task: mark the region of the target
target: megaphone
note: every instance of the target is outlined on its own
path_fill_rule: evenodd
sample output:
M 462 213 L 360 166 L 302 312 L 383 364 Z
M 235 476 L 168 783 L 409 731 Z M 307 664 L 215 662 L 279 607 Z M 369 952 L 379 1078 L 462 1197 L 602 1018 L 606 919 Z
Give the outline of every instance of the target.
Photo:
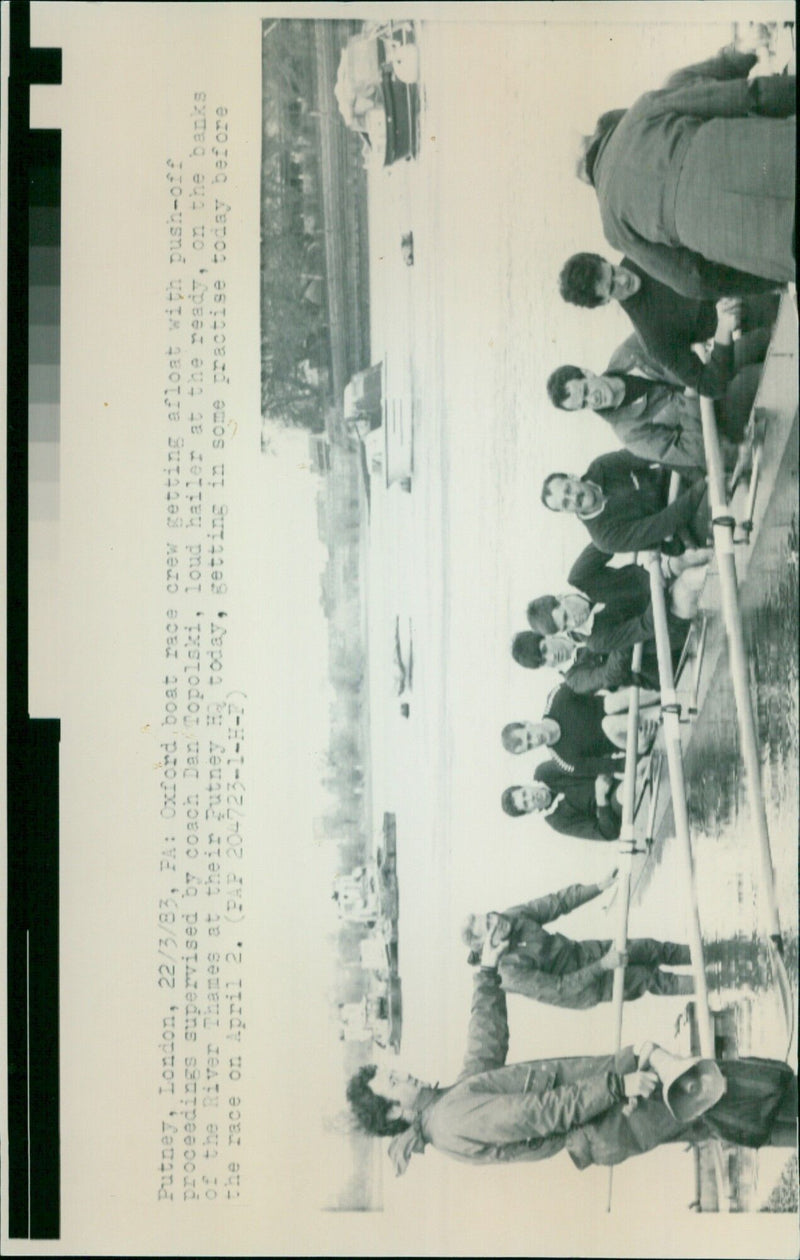
M 722 1098 L 726 1091 L 727 1083 L 717 1063 L 713 1060 L 698 1058 L 679 1058 L 670 1056 L 671 1060 L 661 1073 L 663 1102 L 677 1121 L 688 1124 L 706 1112 Z

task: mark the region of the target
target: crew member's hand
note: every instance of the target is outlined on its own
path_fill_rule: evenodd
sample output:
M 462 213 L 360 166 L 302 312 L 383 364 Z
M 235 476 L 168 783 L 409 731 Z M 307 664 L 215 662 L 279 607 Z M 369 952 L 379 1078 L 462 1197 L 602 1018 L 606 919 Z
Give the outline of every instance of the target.
M 717 313 L 717 319 L 716 340 L 724 343 L 729 341 L 733 333 L 741 326 L 741 299 L 727 297 L 719 300 L 716 305 Z
M 603 969 L 611 971 L 627 962 L 627 954 L 617 950 L 613 945 L 600 960 Z
M 597 887 L 602 891 L 605 891 L 611 887 L 616 881 L 618 875 L 618 871 L 616 868 L 610 872 L 608 876 L 598 883 Z
M 659 1079 L 655 1072 L 646 1070 L 629 1073 L 623 1076 L 623 1087 L 626 1098 L 630 1099 L 637 1098 L 649 1098 L 659 1086 Z
M 618 873 L 620 873 L 615 866 L 614 871 L 612 871 L 608 874 L 605 879 L 601 879 L 596 883 L 601 892 L 605 892 L 606 888 L 610 888 L 613 882 L 614 884 Z
M 595 784 L 595 793 L 596 803 L 599 807 L 607 804 L 609 795 L 614 786 L 614 778 L 609 774 L 601 774 L 596 777 Z
M 656 1043 L 649 1039 L 647 1039 L 633 1045 L 633 1051 L 636 1058 L 639 1070 L 653 1070 L 650 1066 L 650 1057 L 652 1053 L 656 1048 Z
M 484 942 L 481 953 L 481 966 L 485 967 L 496 968 L 501 956 L 509 949 L 509 943 L 507 939 L 493 944 L 490 938 L 486 938 Z
M 681 572 L 690 567 L 700 567 L 706 564 L 710 561 L 712 554 L 712 550 L 708 548 L 687 548 L 679 559 L 679 567 L 676 571 Z
M 659 726 L 659 718 L 641 715 L 639 719 L 639 746 L 641 752 L 657 735 Z

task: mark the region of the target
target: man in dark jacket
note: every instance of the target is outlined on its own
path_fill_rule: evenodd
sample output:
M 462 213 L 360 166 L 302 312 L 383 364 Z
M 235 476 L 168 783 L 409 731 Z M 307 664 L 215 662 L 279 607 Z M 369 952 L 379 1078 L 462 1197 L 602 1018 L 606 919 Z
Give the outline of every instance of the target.
M 598 653 L 583 645 L 574 637 L 552 633 L 546 635 L 535 629 L 517 633 L 512 642 L 512 656 L 517 663 L 528 669 L 548 667 L 560 673 L 572 691 L 589 696 L 600 690 L 611 691 L 630 686 L 633 680 L 631 672 L 631 654 L 622 652 Z
M 568 581 L 575 590 L 558 596 L 545 595 L 531 601 L 526 611 L 531 631 L 544 636 L 543 643 L 570 638 L 597 659 L 606 659 L 615 654 L 630 662 L 632 648 L 637 642 L 643 645 L 642 663 L 638 683 L 657 692 L 660 686 L 649 578 L 640 565 L 627 565 L 618 569 L 608 568 L 611 556 L 590 543 L 579 556 L 568 576 Z M 667 619 L 673 658 L 673 668 L 677 666 L 697 603 L 709 553 L 704 550 L 661 559 L 667 585 Z M 565 672 L 564 681 L 575 690 L 583 689 L 578 664 Z
M 770 330 L 777 315 L 779 300 L 777 293 L 742 296 L 740 324 L 742 336 L 734 342 L 731 337 L 732 309 L 730 302 L 686 297 L 653 277 L 627 256 L 617 266 L 595 253 L 578 253 L 566 261 L 559 280 L 562 298 L 573 304 L 592 309 L 615 300 L 631 321 L 638 335 L 622 344 L 630 347 L 636 340 L 655 367 L 655 376 L 712 398 L 723 398 L 733 376 L 746 364 L 763 362 L 769 342 Z M 709 360 L 704 361 L 693 348 L 714 338 Z M 719 298 L 737 296 L 735 283 Z M 631 371 L 630 365 L 615 370 Z
M 576 514 L 583 522 L 598 548 L 609 553 L 630 552 L 660 548 L 670 554 L 680 554 L 686 547 L 697 548 L 707 546 L 710 523 L 706 480 L 700 476 L 671 503 L 667 503 L 669 470 L 661 466 L 654 467 L 625 450 L 598 457 L 581 477 L 563 473 L 550 473 L 542 487 L 542 503 L 552 511 Z
M 543 717 L 539 722 L 521 721 L 509 723 L 504 727 L 500 737 L 507 752 L 518 755 L 545 745 L 550 754 L 567 774 L 597 775 L 603 773 L 613 773 L 624 759 L 618 747 L 604 731 L 605 710 L 602 698 L 594 695 L 576 695 L 567 685 L 561 684 L 549 696 Z
M 548 394 L 553 405 L 564 411 L 591 410 L 610 425 L 621 445 L 638 457 L 684 473 L 686 469 L 705 469 L 706 463 L 699 398 L 664 380 L 654 380 L 629 372 L 607 370 L 600 376 L 576 365 L 563 365 L 552 372 L 547 382 Z M 715 410 L 718 433 L 731 444 L 740 442 L 744 435 L 761 378 L 761 364 L 751 363 L 742 368 L 730 383 L 724 397 L 718 400 Z M 733 444 L 726 452 L 732 467 L 738 452 Z
M 547 931 L 545 925 L 590 902 L 613 884 L 616 872 L 599 883 L 588 885 L 578 884 L 503 911 L 469 915 L 462 926 L 462 940 L 470 952 L 468 962 L 477 966 L 486 939 L 508 944 L 499 964 L 501 983 L 507 993 L 518 993 L 544 1003 L 574 1009 L 585 1009 L 612 999 L 613 973 L 620 959 L 610 940 L 575 940 L 560 933 Z M 689 946 L 642 937 L 627 941 L 624 998 L 633 1001 L 647 992 L 659 995 L 689 994 L 695 991 L 691 976 L 661 970 L 660 964 L 680 967 L 691 963 Z
M 561 790 L 556 792 L 535 775 L 533 783 L 513 785 L 505 789 L 500 800 L 503 812 L 514 818 L 529 814 L 539 814 L 550 827 L 557 832 L 575 838 L 603 842 L 615 840 L 619 836 L 621 820 L 621 808 L 614 792 L 616 784 L 611 774 L 600 774 L 594 780 L 587 776 L 566 774 Z
M 596 189 L 605 236 L 609 243 L 657 279 L 688 297 L 707 298 L 731 291 L 727 268 L 782 284 L 794 280 L 796 268 L 794 246 L 795 221 L 796 87 L 794 76 L 747 77 L 757 58 L 725 47 L 715 57 L 674 74 L 663 89 L 645 94 L 629 109 L 610 111 L 599 119 L 593 136 L 587 139 L 579 175 Z
M 376 1136 L 392 1136 L 389 1155 L 397 1176 L 405 1172 L 414 1153 L 423 1153 L 428 1144 L 453 1158 L 469 1162 L 493 1164 L 546 1159 L 566 1149 L 579 1170 L 594 1164 L 614 1165 L 666 1142 L 704 1140 L 717 1135 L 754 1147 L 769 1143 L 794 1146 L 796 1140 L 797 1080 L 787 1064 L 763 1059 L 725 1060 L 716 1066 L 726 1088 L 722 1099 L 703 1098 L 690 1121 L 678 1119 L 659 1089 L 673 1058 L 648 1042 L 637 1051 L 630 1045 L 616 1054 L 529 1061 L 506 1066 L 509 1040 L 506 996 L 496 967 L 505 945 L 486 943 L 475 975 L 465 1060 L 457 1081 L 447 1088 L 429 1085 L 394 1067 L 365 1065 L 348 1081 L 347 1098 L 360 1129 Z M 632 1111 L 625 1103 L 634 1097 L 639 1104 Z

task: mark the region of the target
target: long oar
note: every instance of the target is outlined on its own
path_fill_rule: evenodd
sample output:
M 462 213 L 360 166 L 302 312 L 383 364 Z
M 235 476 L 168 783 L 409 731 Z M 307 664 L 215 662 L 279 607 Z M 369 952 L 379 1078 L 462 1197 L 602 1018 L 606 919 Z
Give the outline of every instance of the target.
M 658 752 L 652 751 L 649 755 L 650 763 L 646 779 L 634 807 L 634 819 L 638 820 L 645 794 L 649 792 L 650 796 L 644 849 L 638 847 L 634 852 L 634 856 L 647 853 L 652 844 L 656 809 L 663 759 Z M 617 901 L 619 891 L 618 882 L 615 882 L 603 907 L 606 912 L 610 911 Z M 632 872 L 629 899 L 634 898 L 645 869 L 643 865 L 635 881 Z
M 775 877 L 762 784 L 757 732 L 749 686 L 749 673 L 739 601 L 735 557 L 734 531 L 736 523 L 725 500 L 724 473 L 712 400 L 701 397 L 700 402 L 716 560 L 719 573 L 722 608 L 728 641 L 730 671 L 736 706 L 742 756 L 748 783 L 750 808 L 760 868 L 760 886 L 772 955 L 773 968 L 780 992 L 788 1030 L 793 1028 L 793 1003 L 790 984 L 783 959 L 783 942 L 775 888 Z
M 701 1050 L 712 1058 L 714 1050 L 713 1026 L 711 1022 L 692 855 L 680 732 L 680 711 L 675 690 L 665 597 L 659 559 L 657 554 L 649 563 L 651 592 L 661 692 L 662 715 L 676 838 L 682 866 L 688 906 L 689 943 L 695 980 Z
M 625 974 L 626 965 L 624 960 L 627 942 L 633 855 L 636 849 L 636 839 L 634 830 L 639 714 L 639 686 L 635 684 L 630 687 L 626 739 L 626 756 L 623 786 L 622 817 L 619 844 L 618 890 L 619 908 L 614 946 L 624 959 L 614 970 L 612 997 L 612 1017 L 615 1053 L 621 1049 Z M 638 642 L 633 648 L 632 671 L 635 677 L 641 672 L 642 644 Z M 607 1211 L 611 1210 L 613 1168 L 609 1168 L 608 1180 Z
M 710 1009 L 691 844 L 680 732 L 680 709 L 675 690 L 664 588 L 658 554 L 651 559 L 649 567 L 661 693 L 662 711 L 676 841 L 681 862 L 687 910 L 689 943 L 695 987 L 695 1007 L 701 1055 L 707 1058 L 715 1058 L 715 1037 Z M 714 1141 L 711 1145 L 718 1185 L 720 1205 L 728 1187 L 719 1143 Z
M 762 788 L 757 734 L 749 685 L 749 673 L 739 601 L 733 536 L 736 523 L 725 501 L 724 475 L 713 404 L 710 399 L 700 397 L 701 414 L 708 472 L 708 483 L 716 559 L 719 573 L 722 608 L 728 639 L 730 670 L 736 705 L 742 755 L 748 782 L 751 811 L 761 871 L 761 886 L 770 937 L 782 954 L 782 939 L 775 889 L 775 883 L 764 797 Z

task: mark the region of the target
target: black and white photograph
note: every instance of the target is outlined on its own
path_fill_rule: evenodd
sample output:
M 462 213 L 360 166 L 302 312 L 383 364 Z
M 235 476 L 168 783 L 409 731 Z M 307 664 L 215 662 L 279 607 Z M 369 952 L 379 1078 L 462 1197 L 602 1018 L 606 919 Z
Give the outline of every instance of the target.
M 5 370 L 6 750 L 1 1246 L 8 1255 L 324 1255 L 795 1256 L 798 1251 L 798 356 L 794 5 L 770 0 L 359 4 L 3 2 L 0 48 Z

